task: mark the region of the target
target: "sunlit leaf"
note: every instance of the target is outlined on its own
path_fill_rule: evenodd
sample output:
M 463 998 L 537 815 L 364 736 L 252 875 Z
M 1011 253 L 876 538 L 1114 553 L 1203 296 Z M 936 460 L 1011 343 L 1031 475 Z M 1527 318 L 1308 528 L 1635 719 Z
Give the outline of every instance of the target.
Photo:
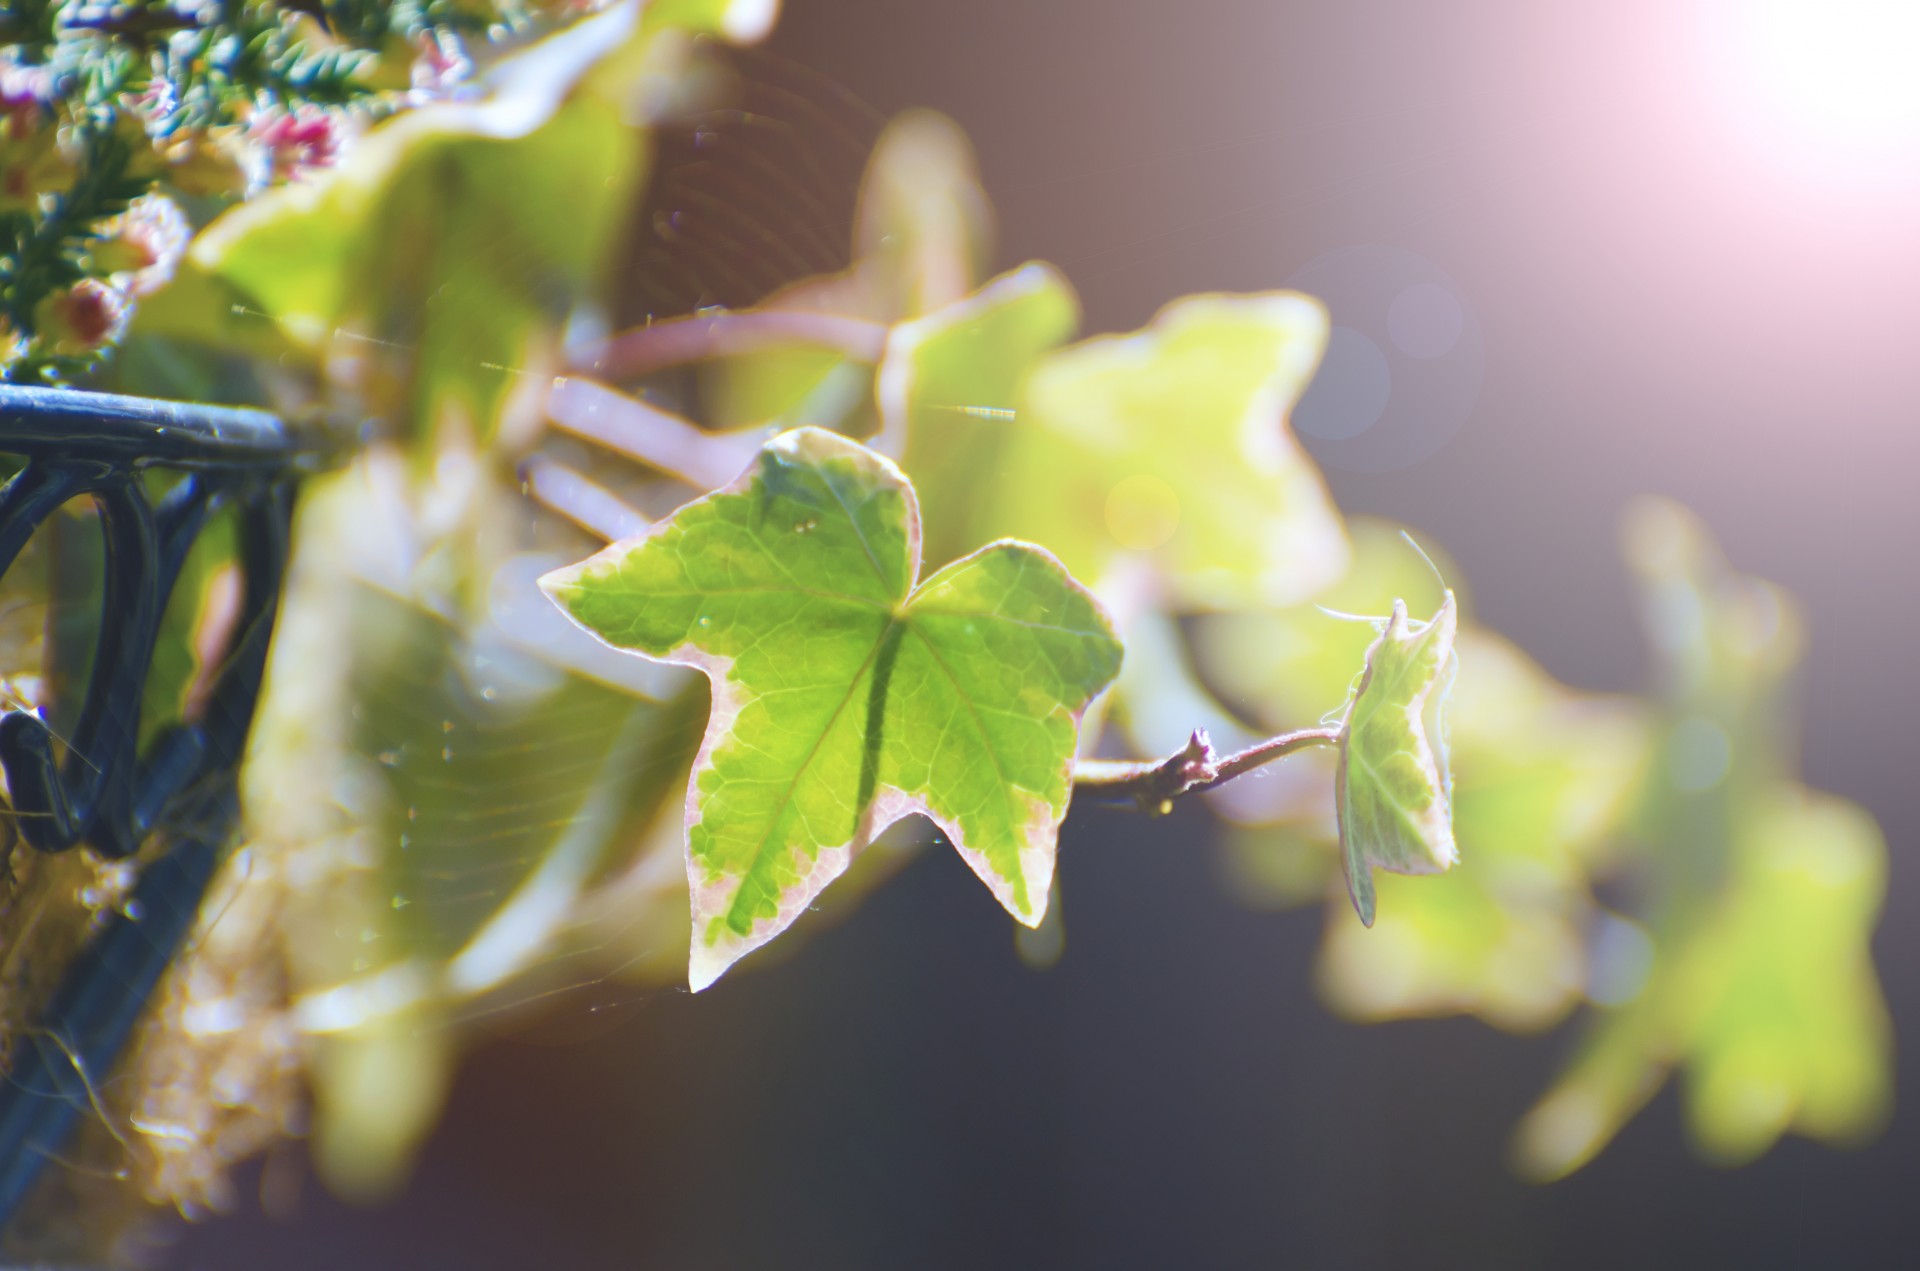
M 827 431 L 806 428 L 774 440 L 735 484 L 686 506 L 651 532 L 550 576 L 542 583 L 573 619 L 614 645 L 702 669 L 714 684 L 714 706 L 688 795 L 688 854 L 695 920 L 690 982 L 704 988 L 738 958 L 779 933 L 885 826 L 916 811 L 933 819 L 1009 912 L 1031 927 L 1044 914 L 1058 824 L 1066 809 L 1079 714 L 1119 668 L 1120 648 L 1100 609 L 1050 556 L 1022 543 L 996 543 L 920 581 L 919 525 L 912 487 L 886 460 Z
M 1346 557 L 1345 539 L 1318 473 L 1289 433 L 1285 419 L 1318 362 L 1326 337 L 1326 316 L 1315 302 L 1293 293 L 1193 296 L 1169 305 L 1145 331 L 1046 350 L 1073 327 L 1077 306 L 1057 273 L 1032 264 L 987 284 L 977 294 L 902 331 L 890 347 L 879 387 L 885 434 L 897 437 L 911 474 L 973 482 L 973 491 L 948 495 L 972 520 L 956 537 L 974 543 L 1009 535 L 1044 543 L 1078 576 L 1097 580 L 1121 560 L 1147 563 L 1177 608 L 1201 610 L 1277 604 L 1304 598 L 1338 575 Z
M 1451 591 L 1432 620 L 1412 623 L 1403 603 L 1398 602 L 1370 652 L 1342 728 L 1335 790 L 1344 868 L 1349 891 L 1362 923 L 1371 927 L 1375 916 L 1374 866 L 1397 873 L 1424 874 L 1444 871 L 1455 863 L 1445 712 L 1455 661 L 1456 609 Z
M 1311 726 L 1343 702 L 1378 633 L 1371 623 L 1338 616 L 1386 615 L 1396 600 L 1404 600 L 1412 613 L 1432 613 L 1440 607 L 1445 589 L 1436 576 L 1435 565 L 1450 579 L 1458 572 L 1442 554 L 1431 564 L 1411 545 L 1402 526 L 1373 518 L 1355 517 L 1346 526 L 1351 548 L 1343 572 L 1297 604 L 1249 607 L 1198 616 L 1192 624 L 1194 653 L 1207 682 L 1216 686 L 1228 701 L 1263 725 L 1276 730 Z M 1471 613 L 1471 591 L 1462 587 L 1458 600 Z
M 1372 931 L 1330 920 L 1317 974 L 1335 1008 L 1362 1019 L 1469 1011 L 1503 1028 L 1541 1028 L 1559 1019 L 1588 987 L 1587 931 L 1593 919 L 1587 868 L 1613 842 L 1627 813 L 1650 740 L 1644 717 L 1624 701 L 1574 693 L 1556 684 L 1517 650 L 1484 632 L 1463 629 L 1458 638 L 1461 668 L 1451 700 L 1450 735 L 1454 771 L 1453 828 L 1461 862 L 1441 878 L 1379 879 L 1383 899 Z
M 1699 935 L 1675 975 L 1676 1023 L 1688 1052 L 1687 1115 L 1697 1141 L 1713 1157 L 1737 1163 L 1759 1155 L 1786 1129 L 1844 1143 L 1877 1128 L 1888 1105 L 1890 1076 L 1884 1056 L 1892 1038 L 1868 948 L 1885 885 L 1885 848 L 1877 826 L 1859 808 L 1838 799 L 1782 787 L 1744 809 L 1734 880 L 1725 907 Z
M 1031 264 L 995 278 L 967 299 L 893 328 L 877 384 L 885 430 L 879 444 L 897 451 L 908 474 L 924 474 L 921 498 L 929 559 L 938 562 L 951 559 L 995 536 L 994 526 L 982 522 L 982 503 L 1007 468 L 1026 376 L 1041 357 L 1071 336 L 1079 322 L 1079 303 L 1062 276 L 1046 265 Z

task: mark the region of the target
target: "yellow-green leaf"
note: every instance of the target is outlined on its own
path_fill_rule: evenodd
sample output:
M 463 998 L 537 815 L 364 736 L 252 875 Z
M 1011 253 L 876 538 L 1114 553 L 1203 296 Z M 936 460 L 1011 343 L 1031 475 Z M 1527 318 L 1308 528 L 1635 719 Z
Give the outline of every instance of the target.
M 1118 670 L 1121 648 L 1100 608 L 1047 553 L 1023 543 L 994 543 L 920 581 L 919 515 L 912 485 L 884 458 L 834 434 L 809 427 L 775 438 L 739 481 L 684 507 L 652 530 L 542 580 L 547 592 L 576 622 L 612 645 L 702 670 L 713 684 L 713 709 L 687 794 L 687 848 L 694 923 L 690 983 L 703 989 L 737 959 L 782 931 L 887 825 L 916 812 L 931 818 L 1010 913 L 1031 927 L 1045 912 L 1058 824 L 1066 811 L 1079 716 Z
M 1344 867 L 1350 894 L 1363 924 L 1371 926 L 1376 912 L 1372 870 L 1375 865 L 1395 873 L 1422 874 L 1444 871 L 1455 863 L 1444 709 L 1454 666 L 1455 606 L 1450 590 L 1432 621 L 1411 623 L 1404 604 L 1398 601 L 1369 654 L 1342 728 L 1336 780 L 1336 799 Z

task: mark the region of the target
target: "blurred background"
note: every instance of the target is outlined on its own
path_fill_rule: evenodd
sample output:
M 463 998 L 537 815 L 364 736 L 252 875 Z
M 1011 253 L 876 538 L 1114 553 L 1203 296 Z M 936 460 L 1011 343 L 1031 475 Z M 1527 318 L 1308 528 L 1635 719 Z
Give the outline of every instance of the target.
M 1646 688 L 1645 654 L 1618 546 L 1618 520 L 1633 495 L 1667 493 L 1701 513 L 1738 569 L 1780 582 L 1805 604 L 1804 763 L 1808 782 L 1865 804 L 1888 834 L 1893 886 L 1875 948 L 1900 1040 L 1920 1007 L 1920 902 L 1904 884 L 1919 820 L 1908 740 L 1920 690 L 1905 647 L 1920 619 L 1910 566 L 1920 520 L 1910 474 L 1920 460 L 1920 101 L 1909 44 L 1851 36 L 1914 24 L 1907 5 L 1719 5 L 1061 0 L 902 5 L 881 0 L 793 0 L 766 48 L 848 133 L 910 105 L 947 112 L 971 135 L 1000 221 L 999 267 L 1036 257 L 1058 262 L 1085 300 L 1089 331 L 1129 329 L 1184 292 L 1296 286 L 1329 299 L 1336 331 L 1327 366 L 1295 421 L 1346 512 L 1406 520 L 1450 554 L 1471 583 L 1477 616 L 1583 689 Z M 269 1164 L 263 1205 L 191 1230 L 170 1260 L 181 1268 L 1247 1266 L 1863 1265 L 1888 1260 L 1914 1231 L 1908 1181 L 1920 1173 L 1920 1120 L 1899 1108 L 1884 1136 L 1852 1153 L 1789 1138 L 1753 1166 L 1716 1170 L 1686 1148 L 1672 1085 L 1589 1167 L 1551 1187 L 1520 1183 L 1506 1165 L 1511 1129 L 1567 1054 L 1572 1029 L 1515 1039 L 1464 1019 L 1355 1028 L 1323 1010 L 1307 975 L 1322 916 L 1246 909 L 1227 892 L 1205 811 L 1184 807 L 1168 822 L 1076 812 L 1062 842 L 1067 954 L 1050 972 L 1022 965 L 1005 916 L 950 853 L 925 853 L 860 909 L 780 959 L 691 1000 L 683 991 L 575 996 L 472 1053 L 409 1190 L 390 1207 L 357 1210 Z M 1900 1045 L 1899 1090 L 1920 1089 L 1920 1064 Z M 1418 299 L 1379 319 L 1378 291 Z

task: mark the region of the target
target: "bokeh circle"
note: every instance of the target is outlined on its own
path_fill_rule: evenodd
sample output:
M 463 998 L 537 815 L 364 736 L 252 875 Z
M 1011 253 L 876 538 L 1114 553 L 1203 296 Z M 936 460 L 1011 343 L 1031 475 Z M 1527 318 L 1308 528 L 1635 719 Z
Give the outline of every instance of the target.
M 1318 297 L 1328 307 L 1333 325 L 1326 357 L 1293 415 L 1293 427 L 1320 463 L 1351 471 L 1391 471 L 1411 466 L 1438 452 L 1459 433 L 1477 405 L 1485 370 L 1485 347 L 1479 322 L 1463 291 L 1441 269 L 1412 250 L 1375 244 L 1338 249 L 1319 256 L 1288 278 L 1287 286 Z

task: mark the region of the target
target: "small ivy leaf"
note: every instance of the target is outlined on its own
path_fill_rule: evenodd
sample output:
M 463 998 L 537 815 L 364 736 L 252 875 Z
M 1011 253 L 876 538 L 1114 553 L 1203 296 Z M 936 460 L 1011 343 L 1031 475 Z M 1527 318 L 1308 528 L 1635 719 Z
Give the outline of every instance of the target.
M 1098 603 L 1046 551 L 1010 540 L 991 544 L 920 581 L 920 517 L 913 487 L 886 458 L 827 431 L 805 427 L 773 439 L 738 481 L 688 505 L 644 534 L 544 578 L 541 585 L 572 619 L 613 646 L 703 670 L 713 684 L 713 707 L 686 796 L 687 855 L 694 918 L 689 980 L 696 991 L 785 928 L 884 828 L 915 812 L 931 818 L 1010 913 L 1030 927 L 1044 917 L 1059 823 L 1067 808 L 1080 714 L 1117 673 L 1122 649 Z
M 1336 805 L 1347 886 L 1363 925 L 1372 926 L 1375 914 L 1375 893 L 1371 873 L 1373 866 L 1404 874 L 1442 873 L 1456 862 L 1444 711 L 1455 662 L 1456 606 L 1449 589 L 1435 617 L 1427 623 L 1411 623 L 1403 602 L 1398 602 L 1369 653 L 1342 726 L 1336 777 Z
M 1464 1012 L 1507 1030 L 1532 1031 L 1552 1025 L 1574 1008 L 1585 986 L 1599 1002 L 1628 994 L 1643 970 L 1632 963 L 1631 935 L 1583 937 L 1583 933 L 1630 930 L 1606 926 L 1588 889 L 1588 870 L 1602 861 L 1633 804 L 1654 736 L 1651 719 L 1633 703 L 1568 690 L 1512 645 L 1482 630 L 1464 627 L 1455 641 L 1463 669 L 1448 703 L 1451 752 L 1461 775 L 1452 795 L 1453 832 L 1463 860 L 1443 877 L 1378 879 L 1381 916 L 1371 931 L 1343 922 L 1328 922 L 1316 975 L 1328 1000 L 1349 1017 L 1368 1020 Z

